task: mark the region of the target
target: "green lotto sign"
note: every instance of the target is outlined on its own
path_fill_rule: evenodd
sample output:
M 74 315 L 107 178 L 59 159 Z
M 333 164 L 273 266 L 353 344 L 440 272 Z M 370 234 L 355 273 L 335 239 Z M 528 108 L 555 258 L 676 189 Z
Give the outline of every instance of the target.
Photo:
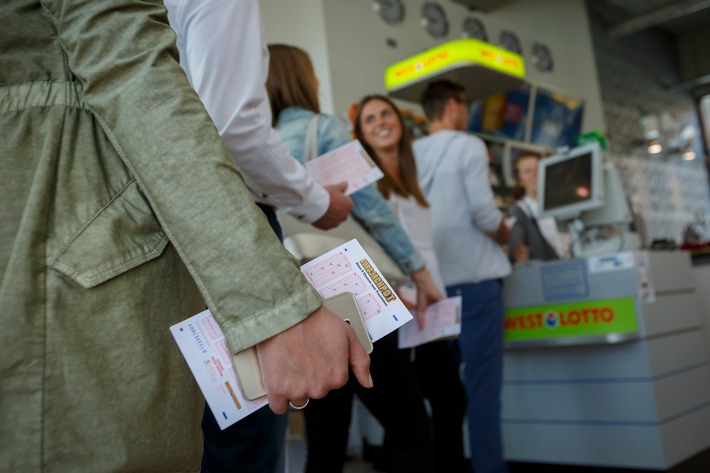
M 512 341 L 547 339 L 579 336 L 602 335 L 616 333 L 635 333 L 638 329 L 635 306 L 633 297 L 551 304 L 529 307 L 509 309 L 505 311 L 504 322 L 504 341 Z

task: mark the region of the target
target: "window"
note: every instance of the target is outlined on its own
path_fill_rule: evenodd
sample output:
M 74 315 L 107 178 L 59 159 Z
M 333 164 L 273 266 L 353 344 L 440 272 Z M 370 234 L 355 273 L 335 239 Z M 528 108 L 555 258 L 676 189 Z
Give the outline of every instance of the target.
M 710 155 L 710 95 L 705 95 L 700 99 L 699 106 L 700 111 L 701 125 L 703 132 L 703 138 L 705 153 Z

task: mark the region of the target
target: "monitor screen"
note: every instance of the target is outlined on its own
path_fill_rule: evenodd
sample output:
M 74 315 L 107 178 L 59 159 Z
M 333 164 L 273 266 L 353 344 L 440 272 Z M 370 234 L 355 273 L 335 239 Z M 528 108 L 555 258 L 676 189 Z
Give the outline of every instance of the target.
M 540 161 L 538 176 L 538 201 L 541 216 L 552 216 L 559 219 L 572 219 L 580 217 L 582 213 L 602 207 L 604 203 L 604 191 L 602 153 L 598 143 L 589 143 L 544 159 Z
M 545 186 L 545 205 L 544 210 L 551 210 L 589 200 L 592 196 L 591 182 L 592 178 L 592 153 L 585 153 L 568 160 L 559 162 L 546 167 Z

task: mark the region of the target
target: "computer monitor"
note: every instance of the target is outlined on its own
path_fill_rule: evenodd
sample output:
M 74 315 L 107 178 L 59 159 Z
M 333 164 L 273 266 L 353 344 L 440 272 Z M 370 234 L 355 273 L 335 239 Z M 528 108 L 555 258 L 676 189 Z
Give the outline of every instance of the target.
M 570 220 L 579 218 L 585 212 L 603 207 L 605 202 L 604 196 L 605 192 L 602 152 L 599 143 L 593 142 L 566 151 L 541 160 L 538 169 L 538 199 L 539 213 L 541 217 L 552 216 L 559 220 Z
M 642 243 L 638 235 L 628 226 L 634 221 L 630 206 L 619 175 L 612 161 L 604 161 L 600 146 L 597 142 L 581 146 L 540 161 L 538 173 L 538 203 L 540 216 L 553 216 L 559 221 L 566 221 L 570 237 L 571 254 L 576 257 L 589 256 L 606 253 L 639 249 Z

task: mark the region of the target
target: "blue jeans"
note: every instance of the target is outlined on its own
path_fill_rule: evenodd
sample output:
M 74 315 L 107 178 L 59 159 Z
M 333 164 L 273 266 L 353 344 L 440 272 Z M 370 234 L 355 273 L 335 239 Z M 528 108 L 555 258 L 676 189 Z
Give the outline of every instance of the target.
M 288 418 L 286 414 L 280 415 L 274 414 L 267 405 L 224 430 L 220 429 L 209 407 L 205 405 L 205 410 L 202 422 L 202 428 L 204 436 L 204 451 L 201 466 L 201 473 L 274 473 L 275 467 L 283 446 Z
M 462 295 L 462 330 L 459 339 L 460 350 L 464 367 L 464 384 L 467 396 L 467 411 L 471 464 L 475 473 L 504 473 L 508 471 L 503 455 L 500 418 L 503 357 L 503 318 L 502 281 L 498 279 L 471 284 L 463 284 L 446 287 L 448 296 Z
M 224 430 L 220 429 L 209 407 L 205 406 L 202 423 L 204 439 L 204 451 L 201 466 L 201 473 L 274 473 L 284 442 L 288 419 L 287 414 L 276 415 L 267 405 Z M 275 233 L 282 241 L 282 233 L 274 209 L 265 205 L 257 204 L 262 210 Z

